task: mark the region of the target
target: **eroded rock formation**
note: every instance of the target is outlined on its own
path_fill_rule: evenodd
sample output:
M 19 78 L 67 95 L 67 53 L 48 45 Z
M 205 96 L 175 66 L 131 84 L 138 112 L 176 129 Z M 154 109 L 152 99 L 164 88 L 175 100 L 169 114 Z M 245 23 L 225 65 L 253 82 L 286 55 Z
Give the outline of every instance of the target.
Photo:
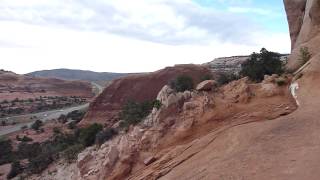
M 300 52 L 300 48 L 304 47 L 308 47 L 309 51 L 314 55 L 318 54 L 320 45 L 320 32 L 319 28 L 320 22 L 320 2 L 317 0 L 284 0 L 285 5 L 290 29 L 290 33 L 292 44 L 292 54 L 290 57 L 289 68 L 294 70 L 300 67 L 301 63 L 299 57 Z
M 72 165 L 74 168 L 67 177 L 73 177 L 73 179 L 147 179 L 145 180 L 153 179 L 164 178 L 182 165 L 194 156 L 206 149 L 221 133 L 232 127 L 251 122 L 269 120 L 291 112 L 296 108 L 294 101 L 288 91 L 286 86 L 280 87 L 275 84 L 275 77 L 268 77 L 269 81 L 264 82 L 260 84 L 251 84 L 247 78 L 242 79 L 229 84 L 213 92 L 188 91 L 181 93 L 177 93 L 168 86 L 164 86 L 158 94 L 157 99 L 163 103 L 159 110 L 153 109 L 152 113 L 141 124 L 131 128 L 128 133 L 124 133 L 105 143 L 100 148 L 92 147 L 87 149 L 79 155 L 76 165 Z M 56 166 L 58 172 L 62 175 L 63 168 L 60 166 Z M 179 179 L 178 177 L 168 179 Z M 180 179 L 185 179 L 183 175 Z M 50 176 L 56 176 L 54 173 Z

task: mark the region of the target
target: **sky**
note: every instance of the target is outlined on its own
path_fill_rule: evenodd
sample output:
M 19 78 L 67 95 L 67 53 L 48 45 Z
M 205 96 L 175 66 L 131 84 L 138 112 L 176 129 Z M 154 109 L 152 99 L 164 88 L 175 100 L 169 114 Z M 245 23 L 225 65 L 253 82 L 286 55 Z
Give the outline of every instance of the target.
M 281 0 L 270 0 L 266 1 L 256 0 L 27 0 L 0 0 L 0 68 L 22 74 L 38 70 L 62 68 L 89 70 L 101 72 L 148 72 L 157 70 L 167 66 L 192 63 L 197 64 L 208 62 L 217 57 L 221 57 L 237 55 L 246 55 L 259 51 L 263 46 L 269 50 L 284 53 L 290 53 L 290 40 L 284 8 Z

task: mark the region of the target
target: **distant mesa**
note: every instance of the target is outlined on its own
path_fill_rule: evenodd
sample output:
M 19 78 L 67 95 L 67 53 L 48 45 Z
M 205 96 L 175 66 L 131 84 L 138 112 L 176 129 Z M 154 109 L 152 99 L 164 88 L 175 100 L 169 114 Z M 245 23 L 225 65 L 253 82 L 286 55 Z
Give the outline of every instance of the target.
M 23 99 L 34 98 L 42 96 L 78 96 L 86 98 L 93 98 L 92 88 L 91 84 L 87 82 L 81 81 L 68 81 L 60 79 L 54 78 L 46 78 L 34 77 L 25 75 L 21 75 L 8 71 L 0 70 L 0 100 L 11 100 L 16 98 Z
M 80 80 L 94 82 L 107 82 L 115 79 L 121 77 L 129 75 L 126 73 L 122 73 L 102 72 L 97 72 L 84 70 L 66 69 L 53 69 L 51 70 L 44 70 L 32 72 L 27 74 L 28 75 L 36 77 L 56 78 L 60 79 L 69 80 Z
M 233 73 L 239 73 L 241 69 L 241 64 L 245 62 L 249 57 L 248 55 L 244 56 L 239 56 L 223 57 L 217 58 L 211 61 L 212 62 L 204 63 L 203 65 L 208 67 L 214 72 Z M 286 64 L 288 61 L 289 54 L 281 54 L 280 59 Z

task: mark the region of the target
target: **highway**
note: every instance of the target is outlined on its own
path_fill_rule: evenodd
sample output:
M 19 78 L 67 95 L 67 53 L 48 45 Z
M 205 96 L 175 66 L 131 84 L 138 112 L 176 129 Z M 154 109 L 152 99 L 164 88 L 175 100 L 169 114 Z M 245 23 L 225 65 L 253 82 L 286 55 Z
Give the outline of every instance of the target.
M 16 122 L 18 123 L 14 125 L 4 126 L 0 126 L 0 136 L 3 136 L 20 130 L 24 126 L 30 126 L 34 121 L 38 119 L 44 122 L 51 120 L 56 119 L 62 115 L 63 114 L 65 115 L 73 111 L 78 110 L 83 110 L 89 107 L 89 103 L 87 103 L 82 105 L 56 110 L 53 110 L 42 112 L 30 114 L 14 116 L 2 118 L 0 118 L 0 122 L 5 121 L 9 123 L 12 122 Z M 103 91 L 104 88 L 96 83 L 92 82 L 92 85 L 97 89 L 99 94 Z M 33 117 L 37 117 L 33 119 L 30 118 Z
M 65 115 L 73 111 L 78 110 L 83 110 L 89 106 L 89 103 L 88 103 L 78 106 L 66 108 L 58 110 L 54 110 L 43 112 L 31 114 L 15 116 L 10 117 L 6 118 L 0 118 L 0 123 L 3 119 L 4 120 L 10 123 L 11 122 L 22 122 L 14 125 L 4 126 L 0 126 L 0 136 L 1 136 L 12 133 L 18 131 L 24 126 L 29 126 L 37 119 L 38 119 L 44 122 L 48 121 L 49 120 L 56 119 L 61 116 L 59 115 L 65 114 Z M 34 119 L 29 119 L 32 117 L 37 117 Z

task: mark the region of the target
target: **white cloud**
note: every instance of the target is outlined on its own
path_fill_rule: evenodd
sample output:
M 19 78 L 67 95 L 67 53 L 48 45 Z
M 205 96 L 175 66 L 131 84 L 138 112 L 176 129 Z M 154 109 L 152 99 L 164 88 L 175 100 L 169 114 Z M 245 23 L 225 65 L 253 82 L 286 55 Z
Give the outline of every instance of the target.
M 228 11 L 234 13 L 239 13 L 254 14 L 266 16 L 279 16 L 279 13 L 273 11 L 268 9 L 257 8 L 249 7 L 230 7 L 229 6 Z
M 200 6 L 190 0 L 137 0 L 133 1 L 123 0 L 93 0 L 89 1 L 83 0 L 30 0 L 26 3 L 20 0 L 2 0 L 0 6 L 0 47 L 2 68 L 15 71 L 21 73 L 25 73 L 36 70 L 66 67 L 70 68 L 87 69 L 100 71 L 136 72 L 156 70 L 166 66 L 182 63 L 202 63 L 212 60 L 214 57 L 247 54 L 253 51 L 259 51 L 262 46 L 271 50 L 289 53 L 290 47 L 289 35 L 285 34 L 267 32 L 246 18 L 238 14 Z
M 174 1 L 166 0 L 137 0 L 133 1 L 123 0 L 80 0 L 76 1 L 70 0 L 57 0 L 53 1 L 45 0 L 32 0 L 29 5 L 23 6 L 22 1 L 16 0 L 5 0 L 0 5 L 0 20 L 9 21 L 15 21 L 48 26 L 61 26 L 80 30 L 99 31 L 137 38 L 144 40 L 169 44 L 202 43 L 207 43 L 214 39 L 218 38 L 222 41 L 231 41 L 235 42 L 239 41 L 238 37 L 241 37 L 241 43 L 252 43 L 249 31 L 255 31 L 259 29 L 258 25 L 250 21 L 250 19 L 219 10 L 215 8 L 207 8 L 199 5 L 190 0 L 178 0 Z

